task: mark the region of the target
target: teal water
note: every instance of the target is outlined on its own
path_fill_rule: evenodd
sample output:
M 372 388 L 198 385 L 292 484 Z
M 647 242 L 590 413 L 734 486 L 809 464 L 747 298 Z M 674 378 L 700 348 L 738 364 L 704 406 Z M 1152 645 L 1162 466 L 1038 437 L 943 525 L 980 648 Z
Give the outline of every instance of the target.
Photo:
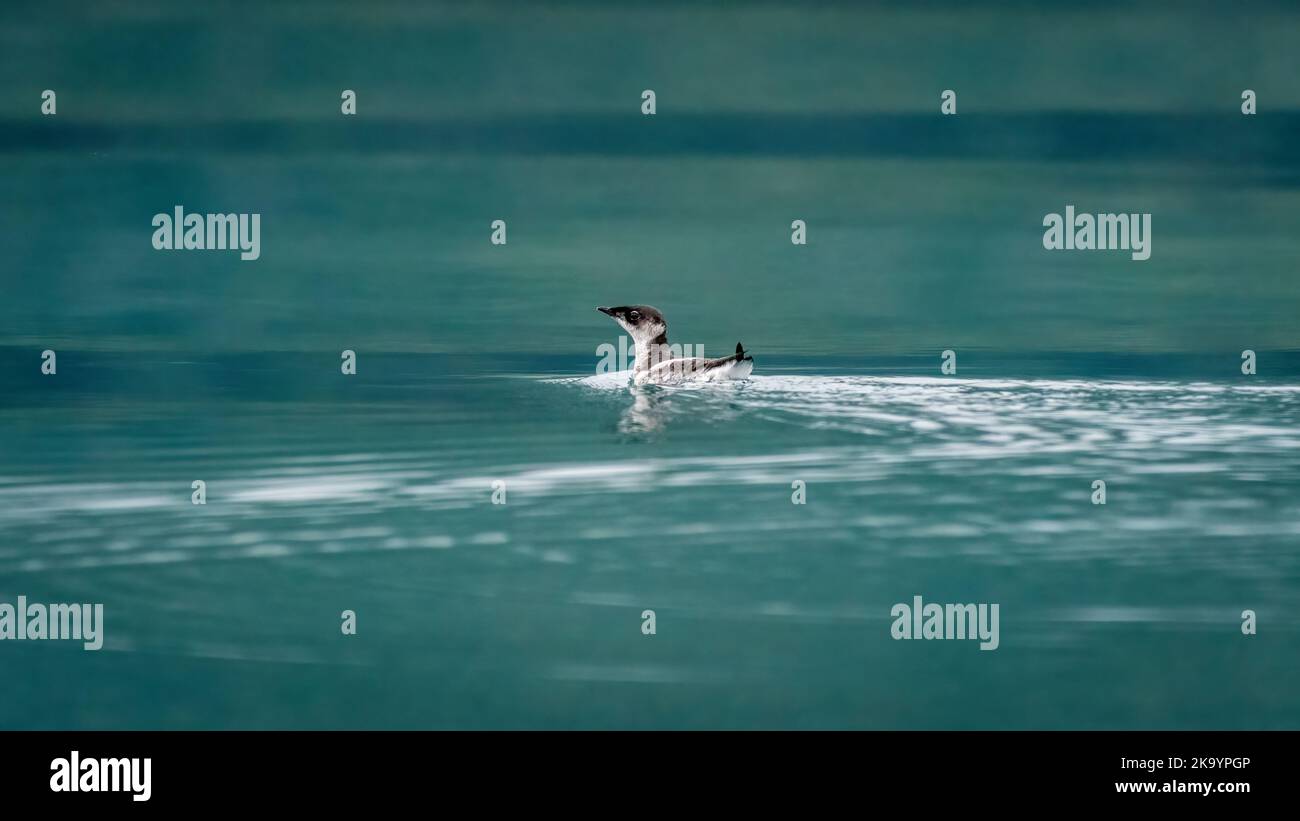
M 566 4 L 543 10 L 507 4 L 188 10 L 137 2 L 79 17 L 57 2 L 0 16 L 0 179 L 0 601 L 103 602 L 105 648 L 87 653 L 75 642 L 0 642 L 0 728 L 755 728 L 1300 728 L 1300 279 L 1299 91 L 1293 58 L 1300 13 L 1265 3 L 1244 20 L 1212 5 L 1149 4 L 1125 25 L 1112 3 L 1066 11 L 939 4 L 732 6 Z M 758 364 L 745 384 L 635 391 L 596 368 L 617 330 L 594 305 L 654 303 L 670 318 L 672 340 L 724 354 L 742 339 Z M 1065 208 L 1153 213 L 1153 257 L 1043 251 L 1041 218 Z M 191 210 L 262 213 L 262 257 L 152 250 L 150 218 L 179 204 Z M 1000 646 L 890 639 L 891 606 L 924 600 L 1000 604 Z M 360 90 L 356 120 L 338 115 L 339 88 Z M 960 115 L 939 119 L 938 91 L 958 89 Z M 39 117 L 39 91 L 59 89 L 59 115 Z M 1238 113 L 1243 87 L 1260 91 L 1260 115 Z M 637 110 L 645 87 L 660 93 L 655 119 Z M 808 246 L 788 242 L 794 218 L 809 222 Z M 507 246 L 487 242 L 496 218 L 509 222 Z M 358 352 L 357 375 L 339 373 L 341 350 Z M 43 349 L 58 351 L 58 374 L 39 373 Z M 939 373 L 942 350 L 957 350 L 958 374 Z M 1258 375 L 1240 373 L 1242 350 L 1258 352 Z M 340 634 L 342 610 L 357 612 L 357 636 Z M 190 504 L 193 480 L 207 482 L 207 505 Z M 1090 503 L 1095 479 L 1107 481 L 1107 504 Z M 656 611 L 656 635 L 641 634 L 643 610 Z M 1241 633 L 1245 609 L 1257 612 L 1258 634 Z M 807 504 L 791 504 L 792 482 L 806 483 Z
M 6 405 L 0 421 L 8 446 L 0 494 L 0 575 L 8 599 L 104 602 L 107 640 L 98 654 L 54 643 L 6 643 L 5 727 L 1270 727 L 1295 725 L 1300 508 L 1300 384 L 1273 381 L 920 375 L 898 361 L 874 369 L 770 367 L 742 385 L 633 393 L 611 380 L 536 361 L 514 374 L 411 355 L 364 359 L 354 381 L 286 355 L 244 362 L 121 361 L 104 355 L 65 363 L 58 391 Z M 984 653 L 968 642 L 892 641 L 889 608 L 920 593 L 927 601 L 1000 602 L 1000 649 Z M 166 376 L 199 369 L 234 386 L 175 393 Z M 337 625 L 342 609 L 358 612 L 359 634 L 343 638 Z M 1259 635 L 1240 635 L 1240 610 L 1258 611 Z M 78 366 L 94 370 L 97 387 L 70 390 Z M 192 478 L 208 482 L 207 506 L 189 504 Z M 1108 482 L 1107 505 L 1089 503 L 1095 477 Z M 656 610 L 657 635 L 641 635 L 641 612 Z M 792 481 L 806 482 L 807 504 L 791 504 Z M 505 480 L 506 505 L 491 505 L 493 481 Z M 301 374 L 283 386 L 276 370 Z

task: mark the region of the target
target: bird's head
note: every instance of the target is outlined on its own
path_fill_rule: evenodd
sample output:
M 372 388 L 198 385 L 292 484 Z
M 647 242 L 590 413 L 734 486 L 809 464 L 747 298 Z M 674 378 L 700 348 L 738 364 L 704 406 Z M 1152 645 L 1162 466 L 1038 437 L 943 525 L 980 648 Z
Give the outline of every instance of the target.
M 662 314 L 654 307 L 641 305 L 614 307 L 598 307 L 597 310 L 611 317 L 630 334 L 635 342 L 651 342 L 662 336 L 666 336 L 667 324 Z

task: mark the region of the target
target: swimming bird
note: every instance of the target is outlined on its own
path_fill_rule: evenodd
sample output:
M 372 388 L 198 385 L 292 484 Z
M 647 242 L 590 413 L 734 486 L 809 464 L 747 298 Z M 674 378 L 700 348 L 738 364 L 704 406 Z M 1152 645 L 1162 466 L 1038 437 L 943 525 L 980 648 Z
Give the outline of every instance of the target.
M 632 337 L 635 347 L 634 383 L 639 384 L 673 384 L 688 381 L 706 381 L 747 378 L 753 370 L 753 360 L 738 341 L 734 354 L 716 359 L 674 356 L 674 352 L 667 339 L 667 323 L 661 312 L 652 306 L 632 305 L 615 307 L 598 307 L 597 310 L 614 319 Z

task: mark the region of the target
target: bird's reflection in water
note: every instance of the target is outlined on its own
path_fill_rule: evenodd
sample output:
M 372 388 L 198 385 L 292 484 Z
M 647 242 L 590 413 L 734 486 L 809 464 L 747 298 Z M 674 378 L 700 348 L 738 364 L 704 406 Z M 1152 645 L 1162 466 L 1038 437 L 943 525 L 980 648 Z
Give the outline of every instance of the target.
M 708 424 L 733 419 L 745 410 L 741 392 L 744 382 L 737 381 L 733 383 L 702 383 L 698 385 L 665 387 L 653 385 L 629 385 L 628 390 L 633 402 L 623 410 L 618 426 L 619 432 L 628 436 L 643 437 L 662 432 L 673 417 L 688 416 Z
M 666 423 L 669 410 L 667 403 L 667 392 L 655 386 L 646 386 L 630 385 L 628 390 L 632 398 L 632 404 L 625 408 L 621 416 L 618 427 L 620 433 L 631 436 L 644 436 L 660 432 Z

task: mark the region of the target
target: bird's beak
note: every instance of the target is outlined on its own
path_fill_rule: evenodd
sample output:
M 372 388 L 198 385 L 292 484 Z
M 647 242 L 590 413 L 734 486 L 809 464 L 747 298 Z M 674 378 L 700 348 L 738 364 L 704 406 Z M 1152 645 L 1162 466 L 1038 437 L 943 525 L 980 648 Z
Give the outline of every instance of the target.
M 614 309 L 607 307 L 597 307 L 596 310 L 609 316 L 614 317 Z

